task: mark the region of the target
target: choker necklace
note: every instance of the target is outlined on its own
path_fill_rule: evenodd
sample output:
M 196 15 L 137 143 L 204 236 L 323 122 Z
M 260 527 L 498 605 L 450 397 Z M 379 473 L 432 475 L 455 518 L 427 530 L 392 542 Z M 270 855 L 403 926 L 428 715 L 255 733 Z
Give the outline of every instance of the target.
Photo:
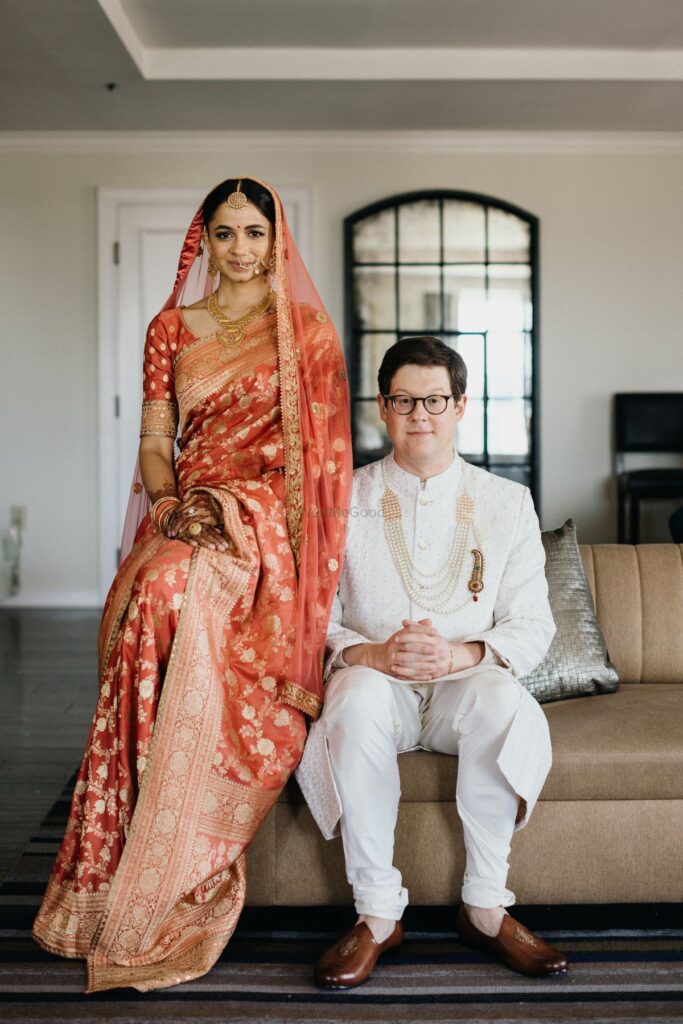
M 231 321 L 222 311 L 218 303 L 217 292 L 214 291 L 209 297 L 207 307 L 208 312 L 221 328 L 218 337 L 220 341 L 229 346 L 240 344 L 245 339 L 247 325 L 266 312 L 272 301 L 273 295 L 271 291 L 256 305 L 249 309 L 237 319 Z
M 405 591 L 414 603 L 426 610 L 443 614 L 449 614 L 459 611 L 467 605 L 470 599 L 477 603 L 479 593 L 483 592 L 484 559 L 474 520 L 474 502 L 465 487 L 456 502 L 456 523 L 453 541 L 444 565 L 430 574 L 419 569 L 411 558 L 402 525 L 402 514 L 399 497 L 388 485 L 385 460 L 382 464 L 384 490 L 381 500 L 385 536 L 394 565 L 401 579 Z M 451 604 L 460 579 L 470 529 L 473 533 L 478 547 L 470 549 L 474 562 L 467 588 L 471 596 L 457 604 Z

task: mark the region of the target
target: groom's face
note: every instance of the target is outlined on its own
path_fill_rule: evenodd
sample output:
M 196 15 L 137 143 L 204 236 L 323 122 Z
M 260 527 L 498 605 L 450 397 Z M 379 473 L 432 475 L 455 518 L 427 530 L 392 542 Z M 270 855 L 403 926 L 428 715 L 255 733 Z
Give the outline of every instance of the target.
M 457 402 L 451 396 L 443 413 L 435 414 L 427 412 L 422 402 L 418 402 L 409 415 L 401 415 L 393 410 L 391 403 L 378 396 L 379 411 L 397 456 L 411 463 L 426 465 L 442 461 L 453 448 L 456 424 L 463 418 L 467 399 L 463 395 Z M 407 364 L 397 370 L 391 381 L 390 395 L 405 395 L 413 398 L 434 395 L 452 396 L 452 392 L 449 374 L 445 367 Z

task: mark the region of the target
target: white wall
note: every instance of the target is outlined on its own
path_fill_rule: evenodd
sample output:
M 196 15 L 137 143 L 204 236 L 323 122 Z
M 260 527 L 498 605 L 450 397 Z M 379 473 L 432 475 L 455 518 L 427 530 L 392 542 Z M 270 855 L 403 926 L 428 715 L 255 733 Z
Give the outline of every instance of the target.
M 87 602 L 97 593 L 96 328 L 96 186 L 170 186 L 208 188 L 225 177 L 245 171 L 280 185 L 309 185 L 313 198 L 313 275 L 336 323 L 342 328 L 342 220 L 351 211 L 387 195 L 421 188 L 453 188 L 477 191 L 507 200 L 539 215 L 541 227 L 541 470 L 543 526 L 552 527 L 573 516 L 583 542 L 615 540 L 615 500 L 611 456 L 611 393 L 622 390 L 683 390 L 683 246 L 683 142 L 624 140 L 618 144 L 559 141 L 541 145 L 469 146 L 414 137 L 340 144 L 328 136 L 299 138 L 267 148 L 262 142 L 205 140 L 197 153 L 184 139 L 150 143 L 150 153 L 126 141 L 84 144 L 64 153 L 40 145 L 23 151 L 1 137 L 0 204 L 3 232 L 0 260 L 1 341 L 0 394 L 0 529 L 7 525 L 10 503 L 29 506 L 22 570 L 24 595 L 46 602 Z

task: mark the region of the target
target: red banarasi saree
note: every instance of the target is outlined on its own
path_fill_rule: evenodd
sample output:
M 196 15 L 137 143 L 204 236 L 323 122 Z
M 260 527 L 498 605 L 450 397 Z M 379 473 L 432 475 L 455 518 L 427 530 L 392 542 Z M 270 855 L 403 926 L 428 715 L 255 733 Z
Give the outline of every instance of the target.
M 151 323 L 146 340 L 143 432 L 175 434 L 177 418 L 182 429 L 176 471 L 180 497 L 199 487 L 219 501 L 234 549 L 223 554 L 165 538 L 145 519 L 107 597 L 100 634 L 100 693 L 63 843 L 33 934 L 47 951 L 88 960 L 88 992 L 128 985 L 144 991 L 201 976 L 213 965 L 235 928 L 245 897 L 247 847 L 301 756 L 306 733 L 304 712 L 315 718 L 321 705 L 315 682 L 290 677 L 300 643 L 308 650 L 311 678 L 320 674 L 320 636 L 297 637 L 297 599 L 303 556 L 315 561 L 314 628 L 323 633 L 338 577 L 343 531 L 335 525 L 330 548 L 318 540 L 306 557 L 307 518 L 341 511 L 303 505 L 300 546 L 293 544 L 286 489 L 287 419 L 282 408 L 281 377 L 287 371 L 296 386 L 296 368 L 287 370 L 278 351 L 278 300 L 274 294 L 272 308 L 251 325 L 239 346 L 227 346 L 216 336 L 197 338 L 185 325 L 181 309 L 167 309 Z M 309 396 L 299 387 L 299 415 L 310 417 L 303 444 L 315 458 L 315 422 L 346 406 L 346 386 L 336 336 L 324 313 L 301 303 L 293 310 L 308 366 Z M 302 458 L 303 471 L 333 481 L 337 496 L 348 493 L 350 446 L 346 430 L 330 438 L 323 464 Z M 308 401 L 314 394 L 323 374 L 325 402 Z

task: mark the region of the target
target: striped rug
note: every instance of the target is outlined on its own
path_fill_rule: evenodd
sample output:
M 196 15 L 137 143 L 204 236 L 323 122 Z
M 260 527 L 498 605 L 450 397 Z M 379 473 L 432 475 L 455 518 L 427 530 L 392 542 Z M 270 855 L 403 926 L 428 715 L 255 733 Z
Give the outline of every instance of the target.
M 353 1022 L 548 1022 L 651 1022 L 683 1020 L 683 913 L 680 905 L 516 908 L 514 915 L 567 953 L 572 966 L 569 974 L 546 980 L 527 979 L 506 969 L 491 957 L 467 950 L 452 929 L 452 908 L 408 908 L 406 940 L 400 950 L 385 956 L 367 985 L 345 993 L 324 993 L 312 986 L 311 967 L 321 953 L 353 920 L 351 912 L 337 908 L 275 909 L 247 908 L 234 938 L 210 975 L 189 984 L 149 995 L 123 990 L 84 996 L 84 964 L 44 954 L 30 939 L 30 928 L 64 828 L 70 795 L 65 791 L 0 889 L 0 1021 L 46 1022 L 175 1022 L 211 1021 L 346 1024 Z

